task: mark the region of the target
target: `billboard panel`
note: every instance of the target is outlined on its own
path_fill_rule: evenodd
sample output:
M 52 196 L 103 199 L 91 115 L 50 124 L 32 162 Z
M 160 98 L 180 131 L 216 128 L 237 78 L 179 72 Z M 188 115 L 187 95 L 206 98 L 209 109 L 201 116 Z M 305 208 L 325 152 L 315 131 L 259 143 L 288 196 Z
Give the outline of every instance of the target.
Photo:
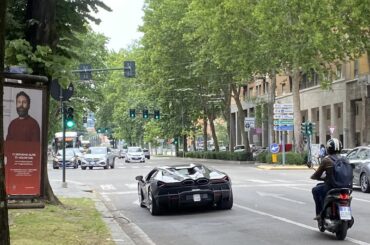
M 43 92 L 41 89 L 26 88 L 4 86 L 3 110 L 4 112 L 3 121 L 5 164 L 5 169 L 6 189 L 7 195 L 31 195 L 40 196 L 41 187 L 41 155 L 42 135 L 41 135 L 43 108 L 42 102 Z

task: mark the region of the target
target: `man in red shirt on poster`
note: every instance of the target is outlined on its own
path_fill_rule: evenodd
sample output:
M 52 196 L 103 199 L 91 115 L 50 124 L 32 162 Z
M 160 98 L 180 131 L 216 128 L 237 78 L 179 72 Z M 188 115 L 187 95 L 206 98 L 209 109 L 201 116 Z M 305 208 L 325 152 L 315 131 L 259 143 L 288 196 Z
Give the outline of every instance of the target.
M 5 141 L 23 141 L 40 142 L 40 128 L 38 122 L 28 114 L 30 107 L 30 98 L 24 91 L 20 91 L 16 96 L 16 109 L 19 117 L 11 121 L 11 122 L 8 128 L 8 133 Z

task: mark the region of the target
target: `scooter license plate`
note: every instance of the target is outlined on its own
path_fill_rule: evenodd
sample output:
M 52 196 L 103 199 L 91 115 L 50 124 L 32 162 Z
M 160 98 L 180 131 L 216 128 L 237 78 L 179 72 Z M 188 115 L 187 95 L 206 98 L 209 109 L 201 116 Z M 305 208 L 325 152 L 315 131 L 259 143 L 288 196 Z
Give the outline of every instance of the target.
M 339 211 L 340 219 L 343 220 L 351 220 L 352 218 L 351 212 L 351 208 L 347 206 L 339 206 Z

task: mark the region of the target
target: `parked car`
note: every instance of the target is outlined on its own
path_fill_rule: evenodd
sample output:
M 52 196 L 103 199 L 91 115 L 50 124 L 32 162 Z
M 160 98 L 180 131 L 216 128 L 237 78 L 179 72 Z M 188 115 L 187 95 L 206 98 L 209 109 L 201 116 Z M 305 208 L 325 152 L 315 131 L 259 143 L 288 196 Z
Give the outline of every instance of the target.
M 148 149 L 144 148 L 143 150 L 145 158 L 150 159 L 150 153 Z
M 350 149 L 346 148 L 347 149 L 342 149 L 340 153 L 340 154 L 342 157 L 346 157 L 349 152 L 353 150 L 354 149 Z
M 221 209 L 231 209 L 233 205 L 233 195 L 231 181 L 227 174 L 201 164 L 185 164 L 187 165 L 164 166 L 155 168 L 148 173 L 145 178 L 142 176 L 137 176 L 139 202 L 141 207 L 147 207 L 152 215 L 159 215 L 164 208 L 169 208 L 203 206 L 217 207 Z
M 245 151 L 245 146 L 243 145 L 236 145 L 234 148 L 234 152 L 241 152 Z
M 73 148 L 65 148 L 65 166 L 68 167 L 78 168 L 78 158 Z M 63 167 L 63 151 L 62 149 L 57 152 L 53 159 L 53 169 L 58 169 Z
M 144 153 L 141 147 L 128 147 L 125 157 L 125 162 L 128 163 L 133 161 L 140 162 L 145 162 L 145 158 Z
M 85 155 L 81 161 L 81 169 L 84 170 L 88 167 L 90 168 L 88 169 L 93 169 L 95 167 L 103 167 L 104 169 L 108 169 L 109 167 L 113 169 L 114 168 L 115 160 L 115 156 L 110 148 L 105 146 L 100 146 L 98 147 L 90 147 Z
M 355 148 L 351 151 L 350 151 L 346 157 L 349 161 L 352 166 L 353 166 L 353 181 L 354 185 L 357 185 L 361 187 L 361 191 L 364 192 L 370 192 L 370 186 L 369 182 L 370 178 L 370 147 L 368 146 L 361 146 Z

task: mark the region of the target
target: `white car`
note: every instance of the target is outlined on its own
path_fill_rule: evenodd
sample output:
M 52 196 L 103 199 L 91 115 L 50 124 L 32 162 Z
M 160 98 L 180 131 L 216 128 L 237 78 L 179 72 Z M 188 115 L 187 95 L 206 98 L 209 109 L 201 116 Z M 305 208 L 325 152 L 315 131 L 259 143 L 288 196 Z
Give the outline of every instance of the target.
M 140 147 L 128 147 L 125 157 L 125 162 L 128 163 L 134 161 L 141 162 L 145 162 L 145 157 L 143 149 Z
M 115 157 L 110 148 L 103 146 L 99 146 L 101 147 L 90 147 L 86 154 L 84 156 L 81 160 L 81 169 L 84 170 L 88 167 L 90 168 L 88 169 L 93 169 L 95 167 L 103 167 L 104 169 L 108 169 L 109 167 L 114 168 L 115 158 Z

